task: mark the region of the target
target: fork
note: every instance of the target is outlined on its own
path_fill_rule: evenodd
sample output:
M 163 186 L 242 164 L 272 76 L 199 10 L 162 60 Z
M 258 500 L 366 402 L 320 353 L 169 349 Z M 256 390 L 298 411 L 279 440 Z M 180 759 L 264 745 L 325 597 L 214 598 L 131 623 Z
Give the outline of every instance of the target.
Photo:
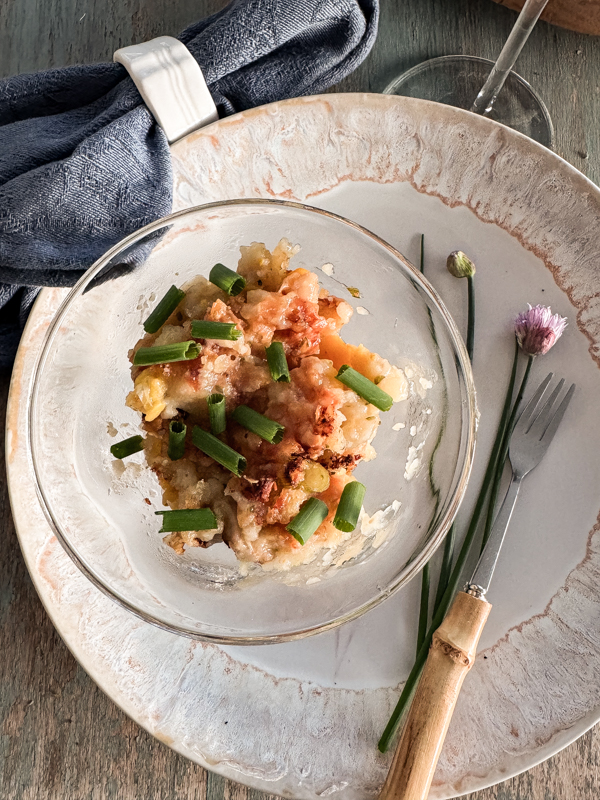
M 464 678 L 474 662 L 478 642 L 492 605 L 485 599 L 523 480 L 541 461 L 555 435 L 576 388 L 573 383 L 561 401 L 557 402 L 564 385 L 562 378 L 544 402 L 544 396 L 553 377 L 551 372 L 542 382 L 520 416 L 511 434 L 509 456 L 512 469 L 512 479 L 476 568 L 464 591 L 458 593 L 444 620 L 433 635 L 428 657 L 404 726 L 388 776 L 378 800 L 426 800 L 435 769 Z

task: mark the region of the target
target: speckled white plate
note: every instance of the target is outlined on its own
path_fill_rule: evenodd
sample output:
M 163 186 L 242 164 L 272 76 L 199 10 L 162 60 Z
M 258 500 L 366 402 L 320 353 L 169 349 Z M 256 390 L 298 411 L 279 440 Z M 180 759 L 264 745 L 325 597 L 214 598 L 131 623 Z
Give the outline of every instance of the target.
M 278 103 L 217 122 L 174 145 L 175 209 L 226 198 L 263 196 L 298 200 L 340 213 L 368 227 L 416 261 L 419 233 L 426 235 L 426 271 L 461 324 L 464 320 L 466 287 L 445 272 L 445 255 L 460 247 L 477 262 L 478 327 L 474 367 L 482 416 L 475 473 L 459 520 L 466 517 L 491 442 L 512 355 L 511 320 L 528 303 L 545 303 L 570 319 L 568 330 L 553 350 L 534 365 L 534 381 L 552 369 L 580 387 L 549 454 L 529 479 L 518 505 L 490 594 L 493 607 L 475 667 L 466 680 L 430 794 L 440 800 L 490 785 L 538 763 L 572 741 L 600 718 L 600 415 L 600 190 L 559 157 L 504 127 L 450 107 L 385 95 L 331 95 Z M 64 290 L 44 290 L 31 315 L 14 370 L 8 418 L 8 461 L 11 498 L 21 545 L 35 585 L 53 621 L 78 660 L 104 691 L 143 727 L 184 755 L 230 778 L 267 791 L 307 799 L 335 793 L 349 799 L 375 797 L 390 759 L 377 752 L 376 742 L 393 707 L 414 655 L 418 591 L 416 581 L 356 622 L 309 640 L 271 647 L 225 648 L 190 641 L 151 627 L 111 602 L 79 573 L 52 534 L 35 499 L 26 446 L 25 399 L 30 391 L 32 368 L 45 331 Z

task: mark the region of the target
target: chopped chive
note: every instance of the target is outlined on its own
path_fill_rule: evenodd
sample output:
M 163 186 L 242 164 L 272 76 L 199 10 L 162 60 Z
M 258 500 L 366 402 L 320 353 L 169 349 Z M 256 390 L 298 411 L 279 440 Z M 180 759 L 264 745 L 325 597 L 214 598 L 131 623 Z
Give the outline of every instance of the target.
M 369 403 L 374 405 L 382 411 L 388 411 L 391 407 L 393 403 L 392 397 L 377 386 L 370 380 L 352 368 L 348 365 L 342 365 L 339 370 L 336 376 L 337 379 Z
M 246 287 L 246 281 L 242 276 L 223 265 L 218 262 L 211 270 L 208 280 L 217 286 L 229 295 L 234 296 L 238 295 Z
M 142 435 L 135 435 L 115 444 L 110 447 L 110 451 L 113 456 L 118 459 L 123 459 L 142 450 L 144 446 L 144 441 Z
M 159 302 L 146 320 L 143 325 L 145 331 L 151 334 L 155 333 L 159 330 L 176 308 L 185 296 L 185 292 L 172 285 L 165 295 Z
M 200 351 L 195 341 L 189 341 L 176 343 L 165 345 L 160 345 L 149 347 L 142 347 L 135 353 L 133 361 L 133 366 L 148 366 L 158 364 L 169 363 L 194 359 L 198 357 Z
M 202 508 L 198 509 L 188 509 L 161 511 L 154 512 L 157 515 L 162 515 L 162 526 L 159 532 L 162 533 L 186 531 L 195 531 L 216 529 L 218 527 L 215 515 L 211 509 L 207 508 Z
M 169 425 L 169 433 L 168 456 L 172 461 L 178 460 L 183 457 L 185 449 L 185 440 L 187 428 L 185 424 L 179 421 L 171 421 Z
M 246 468 L 247 464 L 246 459 L 227 445 L 215 437 L 198 426 L 194 426 L 192 433 L 192 440 L 196 447 L 234 474 L 240 476 Z
M 231 415 L 233 419 L 245 428 L 259 436 L 266 441 L 272 444 L 277 444 L 281 442 L 285 431 L 285 427 L 244 405 L 237 407 Z
M 281 342 L 275 341 L 266 348 L 266 356 L 272 379 L 277 382 L 290 382 L 290 376 L 284 348 Z
M 429 562 L 424 565 L 421 575 L 421 585 L 420 608 L 417 637 L 416 656 L 417 658 L 427 633 L 427 625 L 429 614 L 430 575 L 430 565 Z
M 357 523 L 366 489 L 364 485 L 357 481 L 352 481 L 345 486 L 340 499 L 333 522 L 334 526 L 339 530 L 346 532 L 350 532 L 354 530 Z
M 226 429 L 225 397 L 221 394 L 217 393 L 212 393 L 207 399 L 210 423 L 211 433 L 216 436 L 222 434 Z
M 296 517 L 285 527 L 303 546 L 315 532 L 328 515 L 328 507 L 323 501 L 313 497 L 305 502 Z
M 211 339 L 235 341 L 241 337 L 242 333 L 236 326 L 235 323 L 222 322 L 202 320 L 193 320 L 191 324 L 191 334 L 196 339 Z

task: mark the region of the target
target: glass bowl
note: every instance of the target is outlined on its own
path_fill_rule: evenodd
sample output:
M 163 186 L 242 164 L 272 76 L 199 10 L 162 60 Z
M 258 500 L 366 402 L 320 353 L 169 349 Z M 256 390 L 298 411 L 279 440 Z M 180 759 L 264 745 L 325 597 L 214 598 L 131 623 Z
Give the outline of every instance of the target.
M 280 642 L 310 635 L 354 619 L 389 596 L 416 575 L 442 542 L 464 494 L 473 458 L 475 431 L 475 397 L 469 361 L 456 325 L 432 287 L 400 253 L 364 228 L 326 211 L 285 201 L 237 200 L 200 206 L 159 220 L 117 244 L 82 277 L 60 308 L 49 329 L 36 369 L 28 416 L 29 441 L 39 497 L 57 537 L 76 564 L 99 589 L 141 618 L 180 635 L 228 644 Z M 411 384 L 410 398 L 383 415 L 374 443 L 379 457 L 358 466 L 355 476 L 367 486 L 365 508 L 372 520 L 341 549 L 309 565 L 278 574 L 255 566 L 244 573 L 226 545 L 189 549 L 181 557 L 163 543 L 154 511 L 162 508 L 159 484 L 139 453 L 120 463 L 108 453 L 112 443 L 140 432 L 140 416 L 124 405 L 131 383 L 128 351 L 143 333 L 142 324 L 150 308 L 173 283 L 180 285 L 220 262 L 236 267 L 240 246 L 259 240 L 271 250 L 283 236 L 302 248 L 291 264 L 315 270 L 325 288 L 352 303 L 356 312 L 342 331 L 346 341 L 368 347 L 407 371 Z M 358 287 L 361 299 L 352 298 L 346 287 Z

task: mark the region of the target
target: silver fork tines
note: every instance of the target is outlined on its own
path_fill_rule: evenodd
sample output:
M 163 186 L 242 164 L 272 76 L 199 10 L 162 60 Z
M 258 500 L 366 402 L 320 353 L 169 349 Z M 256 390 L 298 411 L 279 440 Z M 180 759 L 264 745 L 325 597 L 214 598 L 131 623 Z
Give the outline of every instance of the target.
M 466 590 L 477 597 L 484 597 L 489 587 L 498 557 L 512 514 L 523 478 L 538 465 L 546 452 L 559 426 L 575 390 L 575 384 L 571 385 L 560 403 L 556 403 L 564 387 L 564 379 L 560 381 L 544 402 L 544 396 L 554 376 L 551 372 L 542 382 L 525 408 L 513 430 L 510 441 L 509 456 L 513 472 L 512 481 L 493 525 L 489 538 Z
M 535 411 L 553 376 L 551 371 L 541 383 L 522 413 L 517 424 L 517 426 L 525 424 L 530 418 Z
M 556 432 L 563 417 L 569 403 L 575 391 L 576 385 L 572 383 L 550 422 L 543 435 L 543 440 L 549 444 Z
M 544 398 L 553 377 L 553 372 L 549 374 L 540 385 L 519 419 L 512 434 L 509 453 L 514 475 L 521 478 L 528 474 L 541 460 L 554 436 L 573 394 L 575 387 L 573 383 L 560 404 L 556 404 L 565 383 L 562 378 L 545 401 Z
M 527 432 L 541 439 L 543 436 L 548 424 L 552 410 L 552 408 L 564 385 L 564 379 L 561 379 L 542 408 L 536 419 L 531 422 L 527 430 Z

